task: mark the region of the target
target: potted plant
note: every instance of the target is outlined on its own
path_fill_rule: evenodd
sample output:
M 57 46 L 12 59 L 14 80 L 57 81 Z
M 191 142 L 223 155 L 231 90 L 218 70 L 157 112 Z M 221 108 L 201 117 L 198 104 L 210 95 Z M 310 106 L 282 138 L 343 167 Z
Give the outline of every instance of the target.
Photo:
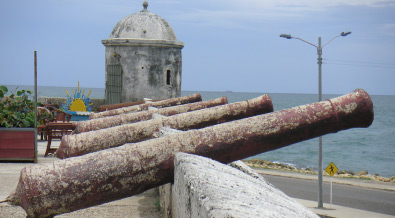
M 8 90 L 6 86 L 0 86 L 0 160 L 21 160 L 25 161 L 27 160 L 37 162 L 37 131 L 34 127 L 34 103 L 31 99 L 32 92 L 28 90 L 18 90 L 15 96 L 13 93 L 7 96 Z

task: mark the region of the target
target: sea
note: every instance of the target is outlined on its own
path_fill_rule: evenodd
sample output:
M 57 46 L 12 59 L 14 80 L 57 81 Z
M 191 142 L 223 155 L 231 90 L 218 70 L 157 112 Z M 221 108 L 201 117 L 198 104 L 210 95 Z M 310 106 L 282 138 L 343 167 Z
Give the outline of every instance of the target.
M 354 128 L 323 136 L 323 169 L 332 162 L 337 166 L 339 170 L 350 170 L 356 172 L 367 170 L 369 174 L 376 174 L 386 177 L 390 177 L 395 176 L 395 95 L 370 95 L 374 105 L 374 120 L 371 126 L 367 128 Z M 312 168 L 317 171 L 318 167 L 318 138 L 313 139 L 293 144 L 289 146 L 250 157 L 249 159 L 255 158 L 277 162 L 300 168 Z M 254 98 L 264 94 L 268 94 L 272 99 L 274 111 L 285 109 L 306 104 L 317 102 L 318 98 L 318 94 L 295 94 L 275 93 L 255 93 L 233 92 L 229 91 L 225 92 L 199 91 L 182 91 L 182 96 L 190 95 L 197 92 L 202 95 L 203 100 L 207 100 L 225 96 L 228 98 L 229 103 L 241 101 Z M 77 87 L 61 87 L 39 86 L 37 92 L 39 97 L 43 96 L 50 97 L 67 97 L 65 90 L 72 94 L 72 90 L 77 91 Z M 90 98 L 104 98 L 104 88 L 89 88 L 79 87 L 87 93 L 92 90 Z M 16 93 L 16 90 L 23 89 L 34 90 L 34 86 L 25 86 L 7 85 L 10 92 Z M 328 99 L 337 97 L 344 94 L 333 95 L 333 94 L 327 95 L 323 94 L 323 99 Z

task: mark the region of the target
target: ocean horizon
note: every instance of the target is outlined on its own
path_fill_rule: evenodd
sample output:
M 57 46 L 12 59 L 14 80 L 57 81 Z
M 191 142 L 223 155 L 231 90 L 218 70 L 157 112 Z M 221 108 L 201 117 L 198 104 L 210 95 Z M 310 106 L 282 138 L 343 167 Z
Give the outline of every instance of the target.
M 355 172 L 366 170 L 371 174 L 379 174 L 380 176 L 389 177 L 395 176 L 395 95 L 371 95 L 374 106 L 375 118 L 372 125 L 367 128 L 355 128 L 323 136 L 323 165 L 324 169 L 331 161 L 341 170 L 351 170 Z M 317 171 L 318 167 L 318 138 L 315 138 L 272 151 L 256 155 L 247 159 L 255 158 L 278 162 L 301 168 L 306 168 L 310 167 Z M 229 91 L 222 92 L 218 91 L 182 91 L 182 96 L 188 95 L 198 92 L 202 95 L 203 100 L 208 100 L 224 96 L 228 97 L 229 103 L 241 101 L 254 98 L 264 94 L 268 94 L 272 99 L 274 111 L 285 109 L 306 104 L 317 102 L 318 100 L 317 94 L 267 93 L 235 92 Z M 71 94 L 73 89 L 77 91 L 77 87 L 38 86 L 38 97 L 67 97 L 66 90 Z M 93 88 L 79 87 L 87 93 L 92 90 L 90 98 L 104 98 L 104 88 Z M 34 86 L 12 85 L 6 85 L 10 92 L 16 93 L 16 89 L 23 89 L 34 90 Z M 324 94 L 322 99 L 328 99 L 340 96 L 343 94 Z
M 76 90 L 78 86 L 58 86 L 38 85 L 38 91 L 39 97 L 45 96 L 46 97 L 56 97 L 62 95 L 66 96 L 65 90 L 70 91 L 74 89 Z M 191 93 L 201 92 L 204 93 L 237 93 L 260 94 L 279 94 L 302 95 L 312 95 L 318 97 L 318 93 L 301 93 L 283 92 L 269 92 L 237 91 L 228 90 L 224 91 L 212 90 L 207 91 L 191 90 L 183 90 L 180 92 Z M 105 87 L 100 88 L 96 87 L 82 87 L 81 85 L 80 90 L 84 89 L 88 91 L 92 90 L 91 98 L 104 98 L 105 92 Z M 25 85 L 3 84 L 0 83 L 0 86 L 3 85 L 8 87 L 10 92 L 11 91 L 16 93 L 16 89 L 17 90 L 25 89 L 34 91 L 34 85 Z M 340 96 L 347 93 L 323 93 L 323 95 L 332 96 Z M 395 95 L 385 94 L 368 94 L 371 96 L 395 96 Z M 351 92 L 352 90 L 348 91 Z M 56 91 L 55 92 L 50 91 Z

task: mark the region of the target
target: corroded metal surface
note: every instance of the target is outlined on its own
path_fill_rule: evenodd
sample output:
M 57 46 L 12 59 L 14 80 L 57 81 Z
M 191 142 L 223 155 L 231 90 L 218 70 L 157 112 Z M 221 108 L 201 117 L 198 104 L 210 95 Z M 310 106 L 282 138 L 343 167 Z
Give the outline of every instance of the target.
M 182 97 L 163 100 L 162 101 L 150 102 L 144 104 L 136 105 L 128 107 L 124 107 L 112 110 L 105 111 L 97 113 L 93 113 L 90 115 L 90 119 L 95 119 L 110 116 L 119 115 L 121 114 L 133 112 L 147 110 L 149 106 L 150 107 L 162 108 L 177 105 L 186 104 L 201 101 L 202 99 L 200 93 L 196 93 L 191 95 Z
M 128 102 L 116 104 L 105 105 L 101 105 L 99 108 L 99 112 L 107 111 L 108 110 L 112 110 L 124 107 L 128 107 L 138 105 L 143 104 L 146 102 L 144 101 L 138 101 L 134 102 Z
M 91 120 L 83 121 L 76 123 L 76 128 L 74 132 L 77 133 L 85 132 L 107 128 L 140 121 L 147 120 L 151 119 L 154 113 L 159 114 L 166 116 L 169 116 L 190 111 L 198 110 L 225 104 L 228 102 L 226 97 L 222 97 L 216 99 L 205 101 L 186 104 L 158 109 L 148 110 L 137 112 L 123 114 L 112 116 L 95 119 Z
M 147 189 L 161 185 L 171 181 L 173 177 L 173 165 L 175 153 L 180 151 L 208 157 L 222 162 L 227 163 L 260 153 L 326 134 L 355 127 L 368 127 L 373 121 L 373 105 L 369 96 L 365 91 L 358 89 L 347 95 L 329 100 L 284 110 L 225 123 L 197 130 L 192 130 L 160 138 L 133 144 L 129 144 L 73 158 L 57 161 L 52 164 L 37 165 L 25 168 L 21 172 L 21 177 L 15 193 L 8 198 L 11 203 L 22 206 L 30 217 L 47 217 L 100 204 L 140 193 Z
M 260 114 L 271 112 L 273 111 L 273 107 L 271 99 L 267 94 L 253 99 L 215 107 L 179 114 L 173 116 L 150 120 L 131 124 L 127 124 L 110 128 L 77 134 L 64 136 L 60 145 L 56 153 L 58 158 L 64 159 L 70 157 L 78 156 L 89 153 L 122 145 L 128 143 L 137 142 L 152 138 L 156 132 L 158 132 L 160 127 L 168 126 L 175 129 L 186 130 L 200 128 L 220 123 L 239 119 Z
M 145 100 L 141 100 L 143 101 L 129 102 L 121 103 L 117 104 L 103 105 L 99 106 L 99 112 L 108 111 L 108 110 L 112 110 L 124 107 L 128 107 L 142 104 L 152 102 L 163 101 L 161 100 L 151 100 L 147 101 Z

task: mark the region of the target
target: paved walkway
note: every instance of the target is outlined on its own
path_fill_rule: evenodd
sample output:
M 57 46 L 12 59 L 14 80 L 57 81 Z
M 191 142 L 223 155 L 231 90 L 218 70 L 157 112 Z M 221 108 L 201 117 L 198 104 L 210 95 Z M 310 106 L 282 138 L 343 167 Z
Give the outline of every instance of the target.
M 83 218 L 87 217 L 114 218 L 160 218 L 159 209 L 159 196 L 158 189 L 151 189 L 139 195 L 131 197 L 105 204 L 80 210 L 70 213 L 54 216 L 61 218 Z M 10 163 L 0 162 L 0 201 L 1 201 L 8 197 L 15 189 L 19 180 L 19 176 L 21 169 L 34 164 L 35 163 Z M 25 218 L 27 213 L 20 207 L 13 206 L 3 203 L 0 206 L 0 218 Z M 38 163 L 49 163 L 59 159 L 53 157 L 44 157 L 47 141 L 38 141 Z M 53 147 L 58 147 L 61 141 L 53 141 L 52 143 Z
M 311 201 L 300 199 L 294 199 L 296 200 L 303 205 L 311 210 L 315 213 L 324 218 L 326 217 L 335 218 L 393 218 L 394 216 L 384 214 L 376 213 L 368 211 L 356 209 L 344 207 L 336 205 L 324 204 L 324 208 L 321 209 L 317 208 L 317 202 L 315 201 Z

